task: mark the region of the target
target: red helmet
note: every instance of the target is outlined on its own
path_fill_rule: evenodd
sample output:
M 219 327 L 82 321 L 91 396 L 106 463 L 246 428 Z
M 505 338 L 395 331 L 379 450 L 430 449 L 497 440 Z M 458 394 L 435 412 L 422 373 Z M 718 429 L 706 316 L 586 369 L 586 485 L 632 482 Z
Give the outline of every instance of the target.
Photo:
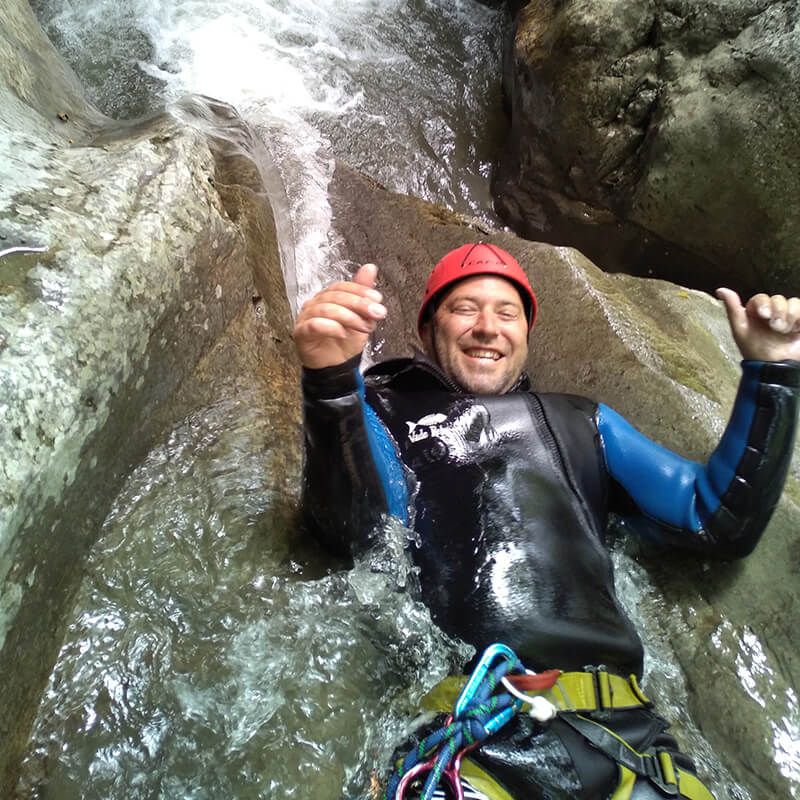
M 418 318 L 418 332 L 426 320 L 433 301 L 444 289 L 465 278 L 483 274 L 501 277 L 511 281 L 519 291 L 524 305 L 529 325 L 529 330 L 533 327 L 537 312 L 537 303 L 535 295 L 524 271 L 516 260 L 507 252 L 495 246 L 484 243 L 468 243 L 446 254 L 436 265 L 429 276 Z

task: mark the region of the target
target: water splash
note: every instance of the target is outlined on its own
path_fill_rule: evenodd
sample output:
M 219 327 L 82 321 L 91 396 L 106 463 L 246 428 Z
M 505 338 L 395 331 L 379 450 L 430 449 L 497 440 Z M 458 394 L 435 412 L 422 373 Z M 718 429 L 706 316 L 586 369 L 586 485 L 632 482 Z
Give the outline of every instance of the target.
M 337 569 L 303 545 L 292 522 L 294 499 L 275 489 L 283 480 L 277 454 L 263 449 L 271 427 L 253 398 L 242 395 L 190 416 L 132 473 L 104 526 L 103 535 L 91 555 L 73 619 L 38 718 L 20 792 L 22 797 L 100 797 L 123 800 L 150 797 L 269 797 L 332 798 L 365 796 L 371 771 L 385 766 L 421 696 L 472 652 L 450 641 L 432 624 L 427 609 L 414 598 L 415 574 L 404 553 L 409 532 L 399 525 L 388 524 L 378 546 L 351 570 Z
M 134 115 L 143 113 L 143 104 L 172 103 L 186 93 L 204 94 L 233 104 L 252 125 L 278 126 L 295 155 L 329 151 L 393 189 L 417 195 L 492 223 L 496 222 L 488 186 L 489 176 L 506 124 L 500 89 L 500 49 L 504 15 L 473 0 L 401 2 L 397 0 L 362 0 L 350 3 L 229 0 L 225 4 L 208 0 L 80 0 L 36 0 L 35 9 L 44 26 L 63 51 L 102 109 L 125 116 L 125 100 L 132 102 Z M 115 79 L 124 73 L 139 93 L 128 98 L 126 84 Z M 150 99 L 142 96 L 145 77 Z

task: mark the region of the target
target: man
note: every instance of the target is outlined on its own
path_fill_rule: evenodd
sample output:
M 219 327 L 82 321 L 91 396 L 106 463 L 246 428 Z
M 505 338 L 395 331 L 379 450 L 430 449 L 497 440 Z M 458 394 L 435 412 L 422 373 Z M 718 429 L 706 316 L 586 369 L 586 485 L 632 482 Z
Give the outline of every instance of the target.
M 464 772 L 478 797 L 507 800 L 527 798 L 645 799 L 680 796 L 701 800 L 711 797 L 638 687 L 643 657 L 640 639 L 616 598 L 604 532 L 610 512 L 624 516 L 631 530 L 665 544 L 724 558 L 743 557 L 754 548 L 779 498 L 792 452 L 800 377 L 800 299 L 756 295 L 743 307 L 734 291 L 719 289 L 743 361 L 743 377 L 730 423 L 707 465 L 694 464 L 652 443 L 607 406 L 580 397 L 532 392 L 523 370 L 537 310 L 536 297 L 523 270 L 509 253 L 484 243 L 465 245 L 443 257 L 429 277 L 417 324 L 425 353 L 376 365 L 361 378 L 358 360 L 371 332 L 387 312 L 375 287 L 376 267 L 363 265 L 352 280 L 325 288 L 301 308 L 294 334 L 302 365 L 306 440 L 304 510 L 316 535 L 338 553 L 354 554 L 368 547 L 385 513 L 412 523 L 420 537 L 411 554 L 419 567 L 422 596 L 439 627 L 482 650 L 497 641 L 511 648 L 529 670 L 561 670 L 559 695 L 548 694 L 560 713 L 545 725 L 521 714 L 471 753 Z M 437 710 L 452 704 L 461 681 Z

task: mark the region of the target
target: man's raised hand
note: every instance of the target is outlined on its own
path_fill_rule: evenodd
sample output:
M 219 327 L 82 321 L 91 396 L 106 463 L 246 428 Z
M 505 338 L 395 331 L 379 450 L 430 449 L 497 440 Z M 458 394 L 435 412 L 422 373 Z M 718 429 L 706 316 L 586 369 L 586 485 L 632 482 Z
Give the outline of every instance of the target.
M 351 281 L 336 283 L 324 288 L 303 305 L 296 321 L 293 334 L 301 364 L 308 368 L 321 368 L 340 364 L 361 353 L 378 322 L 385 318 L 387 312 L 382 302 L 382 295 L 375 288 L 378 267 L 372 264 L 364 264 L 358 270 Z
M 768 361 L 778 361 L 787 359 L 800 360 L 800 298 L 795 297 L 787 298 L 781 295 L 756 294 L 743 306 L 737 293 L 727 288 L 719 288 L 716 293 L 725 306 L 734 339 L 744 359 Z

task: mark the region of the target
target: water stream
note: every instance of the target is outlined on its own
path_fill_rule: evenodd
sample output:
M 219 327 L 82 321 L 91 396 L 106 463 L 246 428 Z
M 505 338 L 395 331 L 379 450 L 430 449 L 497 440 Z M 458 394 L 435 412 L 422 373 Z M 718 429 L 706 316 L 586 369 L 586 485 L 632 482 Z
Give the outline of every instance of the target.
M 465 649 L 438 633 L 408 587 L 414 581 L 403 552 L 408 531 L 389 526 L 380 548 L 351 571 L 332 568 L 299 539 L 292 515 L 298 485 L 269 443 L 271 423 L 254 388 L 230 393 L 220 386 L 215 398 L 177 424 L 131 475 L 114 503 L 88 564 L 64 645 L 41 707 L 19 793 L 30 798 L 133 800 L 148 798 L 368 798 L 371 770 L 382 767 L 405 730 L 419 697 L 465 655 Z M 469 0 L 324 0 L 38 0 L 34 6 L 44 26 L 70 60 L 96 103 L 111 116 L 137 116 L 192 91 L 229 101 L 262 136 L 279 170 L 290 217 L 281 247 L 291 253 L 293 306 L 341 268 L 330 234 L 326 189 L 336 155 L 388 185 L 495 224 L 488 189 L 489 170 L 505 123 L 500 111 L 499 54 L 504 16 Z M 646 634 L 648 675 L 665 676 L 660 693 L 662 714 L 675 719 L 722 798 L 748 799 L 747 792 L 733 783 L 682 709 L 685 696 L 674 657 L 650 620 L 656 602 L 646 575 L 621 552 L 616 557 L 621 596 Z
M 403 552 L 407 532 L 399 526 L 387 529 L 383 546 L 353 570 L 326 571 L 297 537 L 285 515 L 294 491 L 285 487 L 280 452 L 264 448 L 272 427 L 253 394 L 219 401 L 182 421 L 133 473 L 114 504 L 89 562 L 73 619 L 40 713 L 20 792 L 21 797 L 52 798 L 315 798 L 366 797 L 372 768 L 386 762 L 420 696 L 469 652 L 439 634 L 425 609 L 405 590 L 411 574 Z

